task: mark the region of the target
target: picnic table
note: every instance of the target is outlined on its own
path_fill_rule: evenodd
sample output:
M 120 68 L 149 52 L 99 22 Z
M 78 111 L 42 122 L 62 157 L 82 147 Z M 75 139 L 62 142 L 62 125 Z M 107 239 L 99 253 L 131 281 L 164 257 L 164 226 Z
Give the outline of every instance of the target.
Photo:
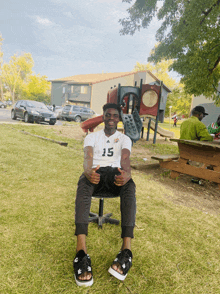
M 179 149 L 179 158 L 176 156 L 168 156 L 163 159 L 162 156 L 160 159 L 155 157 L 155 159 L 158 159 L 161 167 L 171 170 L 171 178 L 175 178 L 182 174 L 186 174 L 195 177 L 211 181 L 217 183 L 220 190 L 220 140 L 213 141 L 213 142 L 192 140 L 170 139 L 170 141 L 177 142 Z M 189 163 L 193 161 L 199 163 L 197 166 L 192 165 Z

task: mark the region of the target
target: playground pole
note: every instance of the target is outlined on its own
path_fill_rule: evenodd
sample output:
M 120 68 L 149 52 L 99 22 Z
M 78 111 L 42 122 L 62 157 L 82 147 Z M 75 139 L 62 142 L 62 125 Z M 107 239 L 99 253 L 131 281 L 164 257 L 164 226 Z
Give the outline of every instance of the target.
M 154 134 L 153 143 L 154 144 L 156 143 L 156 139 L 157 129 L 159 118 L 160 105 L 162 92 L 163 82 L 164 81 L 160 81 L 160 91 L 159 96 L 158 100 L 159 98 L 158 107 L 157 115 L 156 119 L 155 128 Z
M 148 127 L 147 136 L 146 141 L 149 141 L 150 129 L 151 122 L 151 118 L 149 118 Z

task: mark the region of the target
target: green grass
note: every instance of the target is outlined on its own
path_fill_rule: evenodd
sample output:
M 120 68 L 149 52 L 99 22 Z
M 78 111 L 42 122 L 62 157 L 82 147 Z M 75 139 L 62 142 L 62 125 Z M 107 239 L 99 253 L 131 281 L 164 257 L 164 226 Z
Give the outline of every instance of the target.
M 141 147 L 146 149 L 150 150 L 151 153 L 155 155 L 158 154 L 162 155 L 169 154 L 178 154 L 179 152 L 179 150 L 177 144 L 172 144 L 166 143 L 168 144 L 157 143 L 157 141 L 156 140 L 156 144 L 152 144 L 152 140 L 148 142 L 147 142 L 143 139 L 142 139 L 138 141 L 133 145 L 133 151 L 131 154 L 132 159 L 135 155 L 135 150 Z
M 132 243 L 133 258 L 133 265 L 124 283 L 120 282 L 108 274 L 107 270 L 121 246 L 120 227 L 106 224 L 99 231 L 96 224 L 90 224 L 87 245 L 92 261 L 94 276 L 94 285 L 90 288 L 82 289 L 76 286 L 73 275 L 72 262 L 75 253 L 76 241 L 74 235 L 74 204 L 78 178 L 82 172 L 83 155 L 81 142 L 69 139 L 70 144 L 76 149 L 65 147 L 24 134 L 14 127 L 13 129 L 5 125 L 0 125 L 0 189 L 1 201 L 0 216 L 1 248 L 0 293 L 7 294 L 20 293 L 24 294 L 81 293 L 107 294 L 120 293 L 166 294 L 175 293 L 220 293 L 219 279 L 220 275 L 219 257 L 220 247 L 220 222 L 219 218 L 194 209 L 176 205 L 165 199 L 165 195 L 172 196 L 173 191 L 165 188 L 150 177 L 137 171 L 133 171 L 133 178 L 137 187 L 137 215 L 135 233 L 135 237 Z M 120 218 L 119 198 L 105 200 L 105 212 L 114 212 L 114 218 Z M 47 128 L 38 128 L 34 131 L 55 139 L 56 135 Z M 92 203 L 92 211 L 98 211 L 98 200 L 94 199 Z M 27 131 L 31 129 L 26 126 L 20 126 Z M 67 138 L 58 137 L 63 140 Z
M 173 127 L 173 121 L 171 118 L 171 122 L 168 118 L 165 118 L 163 123 L 159 123 L 159 126 L 163 128 L 172 132 L 174 132 L 175 138 L 179 138 L 180 136 L 180 126 L 183 121 L 184 120 L 178 120 L 177 123 L 177 127 Z

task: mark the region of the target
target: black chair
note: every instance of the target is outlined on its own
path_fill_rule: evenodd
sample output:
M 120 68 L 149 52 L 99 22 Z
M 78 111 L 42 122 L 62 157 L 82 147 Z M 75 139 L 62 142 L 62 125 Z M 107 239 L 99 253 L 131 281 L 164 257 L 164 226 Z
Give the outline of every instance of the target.
M 93 194 L 92 197 L 101 199 L 99 201 L 99 212 L 98 214 L 91 212 L 89 214 L 89 222 L 93 222 L 97 223 L 99 228 L 102 228 L 102 225 L 105 223 L 115 224 L 118 225 L 120 221 L 116 219 L 111 218 L 112 214 L 113 213 L 108 213 L 103 215 L 103 211 L 104 207 L 104 198 L 115 198 L 120 196 L 119 195 L 115 195 L 111 193 L 107 192 L 105 193 L 104 193 Z M 106 196 L 104 197 L 103 199 L 103 194 Z

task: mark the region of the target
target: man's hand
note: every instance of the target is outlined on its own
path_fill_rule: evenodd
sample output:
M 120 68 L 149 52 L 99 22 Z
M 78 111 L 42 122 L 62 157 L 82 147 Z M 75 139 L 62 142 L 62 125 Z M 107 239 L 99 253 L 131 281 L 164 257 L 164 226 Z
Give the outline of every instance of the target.
M 127 172 L 118 168 L 119 172 L 121 173 L 120 175 L 116 175 L 115 178 L 115 182 L 113 183 L 117 186 L 122 186 L 126 184 L 131 178 L 130 174 Z
M 86 170 L 84 173 L 87 179 L 93 184 L 98 184 L 100 181 L 100 174 L 96 173 L 96 172 L 100 167 L 100 165 L 99 165 L 95 168 L 91 169 L 91 170 L 86 172 Z

